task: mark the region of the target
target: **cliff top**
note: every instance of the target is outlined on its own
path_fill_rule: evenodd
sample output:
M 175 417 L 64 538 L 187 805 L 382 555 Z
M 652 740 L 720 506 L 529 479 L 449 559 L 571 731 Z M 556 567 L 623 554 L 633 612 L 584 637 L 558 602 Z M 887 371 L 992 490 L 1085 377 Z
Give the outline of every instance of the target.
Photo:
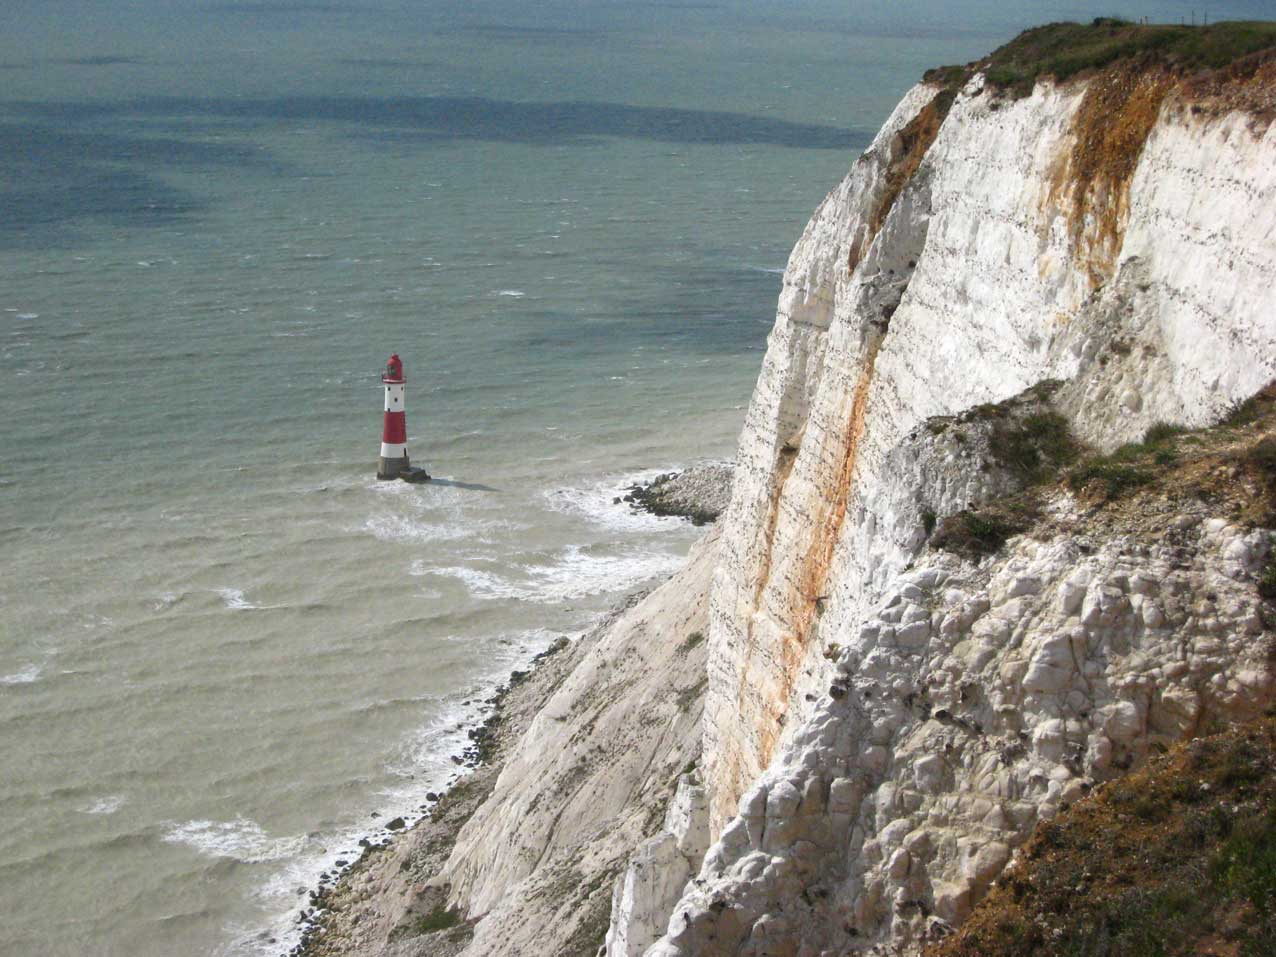
M 1235 71 L 1239 77 L 1248 77 L 1260 66 L 1276 57 L 1276 21 L 1231 21 L 1202 26 L 1159 24 L 1142 25 L 1115 18 L 1098 18 L 1089 24 L 1062 21 L 1030 29 L 984 58 L 968 64 L 938 67 L 925 73 L 924 81 L 949 87 L 960 86 L 976 72 L 983 72 L 990 85 L 1016 96 L 1028 95 L 1038 79 L 1050 77 L 1058 82 L 1125 63 L 1146 68 L 1158 68 L 1182 76 L 1206 72 Z

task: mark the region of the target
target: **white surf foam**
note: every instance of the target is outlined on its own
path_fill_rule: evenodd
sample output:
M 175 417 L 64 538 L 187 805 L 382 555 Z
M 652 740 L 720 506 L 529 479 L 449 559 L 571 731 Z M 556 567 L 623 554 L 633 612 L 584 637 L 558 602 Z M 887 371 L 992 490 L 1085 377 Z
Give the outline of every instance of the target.
M 497 291 L 496 295 L 500 297 L 518 298 L 522 298 L 526 296 L 525 291 L 514 289 L 506 289 Z
M 303 849 L 308 840 L 304 835 L 272 839 L 255 821 L 240 817 L 230 821 L 195 820 L 171 826 L 163 838 L 166 843 L 184 844 L 210 857 L 229 858 L 245 863 L 258 863 L 282 860 L 295 856 Z
M 452 541 L 473 537 L 476 531 L 474 526 L 458 522 L 439 524 L 416 520 L 406 516 L 390 515 L 377 515 L 366 520 L 362 528 L 381 541 L 397 543 L 410 543 Z
M 246 599 L 245 593 L 241 590 L 230 588 L 223 588 L 215 590 L 222 598 L 225 605 L 228 609 L 237 610 L 254 609 L 259 607 Z
M 38 680 L 43 671 L 43 666 L 35 664 L 31 664 L 17 672 L 4 676 L 0 676 L 0 685 L 17 685 L 34 683 Z
M 630 549 L 619 553 L 591 554 L 584 546 L 572 545 L 561 552 L 554 564 L 516 566 L 516 577 L 464 566 L 450 566 L 432 569 L 431 573 L 457 578 L 477 597 L 492 599 L 511 599 L 551 604 L 624 590 L 651 579 L 673 573 L 683 564 L 684 559 L 678 555 L 660 551 Z
M 647 470 L 626 475 L 613 475 L 585 485 L 560 487 L 548 490 L 544 494 L 549 508 L 562 513 L 582 517 L 594 524 L 625 533 L 662 530 L 682 526 L 682 520 L 673 516 L 656 516 L 644 511 L 634 509 L 623 498 L 633 486 L 646 484 L 662 474 L 673 471 L 681 471 L 680 466 L 664 469 Z
M 180 596 L 172 592 L 165 592 L 152 602 L 152 607 L 154 611 L 162 611 L 171 607 L 178 601 Z
M 107 815 L 115 813 L 127 802 L 127 798 L 121 795 L 113 795 L 97 799 L 91 804 L 78 809 L 80 813 L 95 815 Z

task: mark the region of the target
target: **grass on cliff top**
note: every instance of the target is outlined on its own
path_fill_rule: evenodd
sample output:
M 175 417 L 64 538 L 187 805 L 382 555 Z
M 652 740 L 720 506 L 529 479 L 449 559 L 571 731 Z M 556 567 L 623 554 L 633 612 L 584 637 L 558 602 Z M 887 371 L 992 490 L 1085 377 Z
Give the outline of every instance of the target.
M 981 69 L 991 85 L 1017 96 L 1029 94 L 1038 79 L 1050 76 L 1060 83 L 1087 71 L 1104 69 L 1122 61 L 1162 66 L 1179 73 L 1222 69 L 1261 52 L 1276 49 L 1276 21 L 1233 21 L 1201 26 L 1165 24 L 1140 25 L 1116 18 L 1102 17 L 1090 23 L 1060 22 L 1029 29 L 985 58 L 972 64 L 940 67 L 926 72 L 924 80 L 948 87 L 959 85 Z
M 1252 957 L 1276 956 L 1276 720 L 1269 719 L 1179 746 L 1140 771 L 1106 785 L 1051 822 L 1039 824 L 1016 863 L 1009 867 L 957 933 L 926 951 L 924 957 L 1172 957 L 1206 954 Z
M 1170 495 L 1187 493 L 1202 501 L 1217 500 L 1226 504 L 1233 519 L 1250 526 L 1276 527 L 1276 435 L 1268 434 L 1276 425 L 1276 383 L 1272 383 L 1233 409 L 1232 413 L 1216 426 L 1196 430 L 1160 423 L 1149 428 L 1141 441 L 1127 444 L 1107 455 L 1091 455 L 1065 474 L 1065 485 L 1089 504 L 1112 503 L 1146 487 L 1161 486 Z

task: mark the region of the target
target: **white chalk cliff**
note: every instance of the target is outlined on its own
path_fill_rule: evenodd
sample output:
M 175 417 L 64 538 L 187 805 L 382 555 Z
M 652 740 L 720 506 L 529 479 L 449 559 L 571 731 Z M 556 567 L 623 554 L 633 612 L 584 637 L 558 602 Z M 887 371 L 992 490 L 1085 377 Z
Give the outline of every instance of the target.
M 1057 400 L 1080 439 L 1110 450 L 1160 422 L 1204 425 L 1276 376 L 1276 132 L 1242 111 L 1195 111 L 1166 90 L 1127 180 L 1077 179 L 1079 129 L 1101 96 L 1086 83 L 1040 84 L 1022 100 L 993 97 L 976 75 L 957 96 L 926 152 L 874 232 L 873 218 L 911 130 L 940 93 L 924 84 L 910 92 L 848 177 L 819 210 L 790 259 L 774 332 L 744 431 L 712 599 L 703 760 L 715 843 L 650 955 L 845 953 L 878 945 L 907 950 L 935 920 L 957 924 L 1035 824 L 1089 783 L 1142 758 L 1155 739 L 1184 737 L 1210 716 L 1239 719 L 1255 715 L 1274 693 L 1252 578 L 1269 551 L 1271 537 L 1196 516 L 1184 566 L 1171 574 L 1165 548 L 1113 539 L 1084 555 L 1071 533 L 1047 543 L 1023 541 L 978 568 L 924 551 L 924 512 L 946 516 L 1006 490 L 922 423 L 1014 396 L 1046 380 L 1063 380 Z
M 1121 71 L 1060 85 L 1044 80 L 1019 99 L 988 89 L 978 72 L 950 90 L 923 83 L 909 92 L 847 176 L 817 210 L 788 261 L 774 329 L 738 448 L 732 504 L 689 565 L 586 651 L 502 769 L 490 799 L 467 824 L 435 882 L 476 926 L 465 955 L 584 954 L 601 945 L 609 957 L 908 953 L 962 920 L 1040 820 L 1143 759 L 1151 748 L 1261 713 L 1276 697 L 1256 579 L 1272 556 L 1274 535 L 1197 504 L 1151 521 L 1096 522 L 1086 503 L 1059 486 L 1047 496 L 1048 528 L 978 559 L 928 546 L 934 521 L 1016 492 L 1024 479 L 998 463 L 994 419 L 970 411 L 1052 408 L 1091 449 L 1108 452 L 1162 422 L 1205 427 L 1276 376 L 1276 130 L 1230 99 L 1191 97 L 1163 73 Z M 587 942 L 577 916 L 610 901 L 607 936 Z M 386 953 L 436 953 L 401 937 Z

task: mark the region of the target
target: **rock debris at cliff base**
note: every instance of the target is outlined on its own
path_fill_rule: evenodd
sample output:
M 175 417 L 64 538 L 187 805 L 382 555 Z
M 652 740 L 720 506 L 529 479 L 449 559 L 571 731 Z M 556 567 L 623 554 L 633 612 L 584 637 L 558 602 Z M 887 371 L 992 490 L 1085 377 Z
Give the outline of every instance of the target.
M 451 851 L 460 829 L 492 794 L 506 756 L 575 665 L 577 657 L 646 592 L 631 593 L 576 643 L 561 641 L 537 657 L 528 670 L 515 672 L 493 699 L 494 713 L 475 731 L 469 772 L 443 793 L 425 817 L 385 845 L 367 847 L 356 862 L 332 885 L 321 887 L 311 895 L 311 905 L 320 911 L 296 952 L 301 957 L 325 957 L 381 952 L 387 946 L 396 945 L 405 953 L 419 952 L 440 957 L 460 952 L 473 936 L 473 922 L 447 904 L 447 884 L 428 886 L 425 880 L 439 870 Z
M 626 495 L 616 501 L 630 503 L 633 507 L 658 516 L 675 516 L 688 518 L 696 526 L 712 523 L 724 512 L 730 500 L 733 467 L 731 463 L 713 463 L 689 468 L 680 472 L 662 474 L 647 483 L 631 487 Z

